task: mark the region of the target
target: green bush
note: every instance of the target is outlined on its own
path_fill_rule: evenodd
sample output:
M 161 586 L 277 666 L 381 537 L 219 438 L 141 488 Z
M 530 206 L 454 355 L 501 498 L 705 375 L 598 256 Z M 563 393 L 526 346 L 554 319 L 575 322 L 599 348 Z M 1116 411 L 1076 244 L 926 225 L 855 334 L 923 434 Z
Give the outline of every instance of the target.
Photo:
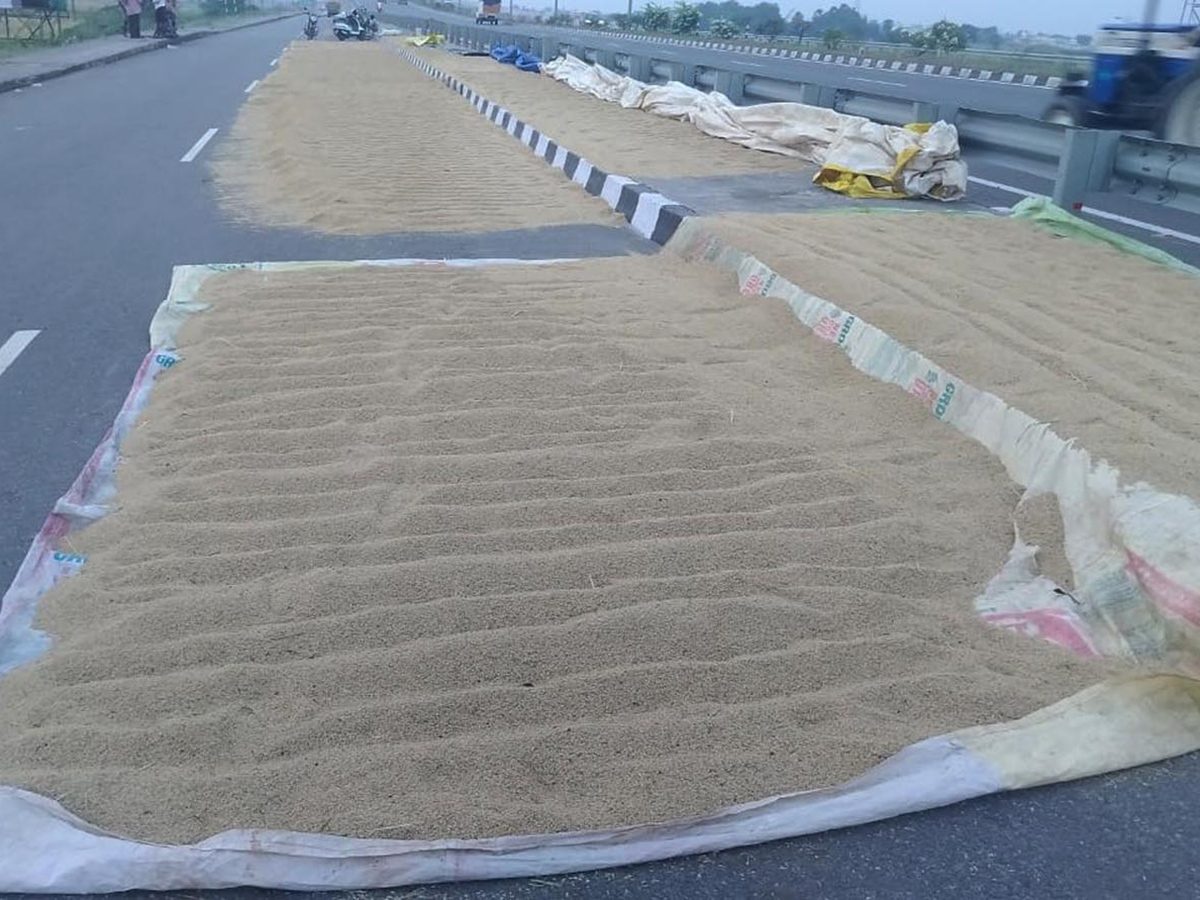
M 667 7 L 652 2 L 646 4 L 641 16 L 644 28 L 648 31 L 662 32 L 667 30 L 670 24 L 671 14 Z
M 910 38 L 912 45 L 920 49 L 933 50 L 939 53 L 945 53 L 963 50 L 967 44 L 965 32 L 962 26 L 947 20 L 941 20 L 930 27 L 927 31 L 914 35 Z
M 700 20 L 700 11 L 697 6 L 688 3 L 684 0 L 677 0 L 672 11 L 672 31 L 677 34 L 690 34 L 695 32 L 698 28 Z
M 724 39 L 731 39 L 737 37 L 742 34 L 742 29 L 735 23 L 727 19 L 723 19 L 719 18 L 712 21 L 709 27 L 714 36 Z

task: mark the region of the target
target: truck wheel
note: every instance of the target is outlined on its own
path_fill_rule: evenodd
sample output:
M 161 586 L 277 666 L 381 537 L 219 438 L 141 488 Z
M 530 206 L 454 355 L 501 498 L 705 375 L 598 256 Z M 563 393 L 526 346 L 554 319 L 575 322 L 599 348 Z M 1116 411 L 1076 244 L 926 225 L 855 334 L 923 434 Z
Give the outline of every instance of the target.
M 1193 146 L 1200 146 L 1200 75 L 1195 75 L 1174 95 L 1165 113 L 1162 130 L 1165 141 Z
M 1043 121 L 1073 127 L 1082 127 L 1087 119 L 1087 107 L 1085 97 L 1074 95 L 1060 95 L 1046 109 L 1042 116 Z

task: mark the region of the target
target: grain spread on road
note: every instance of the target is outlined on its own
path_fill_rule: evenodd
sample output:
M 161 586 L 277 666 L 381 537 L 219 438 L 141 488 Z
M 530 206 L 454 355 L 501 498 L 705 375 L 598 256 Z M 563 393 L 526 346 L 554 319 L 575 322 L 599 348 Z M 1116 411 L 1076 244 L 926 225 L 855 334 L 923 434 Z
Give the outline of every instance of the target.
M 219 194 L 230 214 L 255 224 L 302 227 L 325 232 L 359 234 L 424 231 L 474 232 L 571 223 L 622 223 L 602 200 L 590 196 L 531 154 L 521 152 L 513 140 L 435 82 L 379 44 L 314 42 L 294 45 L 245 102 L 230 135 L 217 148 L 213 165 Z
M 236 825 L 397 838 L 465 837 L 584 828 L 664 819 L 846 779 L 917 739 L 965 726 L 1021 716 L 1099 679 L 1108 669 L 977 621 L 970 602 L 1006 558 L 1017 491 L 985 451 L 857 373 L 837 350 L 801 332 L 784 305 L 740 296 L 716 273 L 669 258 L 635 258 L 532 267 L 353 269 L 215 275 L 201 294 L 214 307 L 193 319 L 182 335 L 183 362 L 164 375 L 125 450 L 114 513 L 71 539 L 88 565 L 43 598 L 38 623 L 57 637 L 48 654 L 0 681 L 0 781 L 51 795 L 97 826 L 142 839 L 188 842 Z
M 789 171 L 811 174 L 812 166 L 805 161 L 747 148 L 700 132 L 693 125 L 609 103 L 574 90 L 552 78 L 519 71 L 512 66 L 500 65 L 489 57 L 466 57 L 438 50 L 405 48 L 447 73 L 456 76 L 490 100 L 500 104 L 553 139 L 611 173 L 640 178 L 704 176 Z
M 1093 456 L 1118 466 L 1126 483 L 1146 481 L 1158 488 L 1200 498 L 1200 372 L 1195 349 L 1200 346 L 1200 318 L 1196 314 L 1200 288 L 1194 277 L 1098 244 L 1056 237 L 1026 222 L 986 216 L 878 212 L 777 215 L 738 214 L 705 220 L 707 229 L 754 255 L 788 279 L 858 315 L 957 374 L 1052 427 L 1062 438 L 1076 438 Z

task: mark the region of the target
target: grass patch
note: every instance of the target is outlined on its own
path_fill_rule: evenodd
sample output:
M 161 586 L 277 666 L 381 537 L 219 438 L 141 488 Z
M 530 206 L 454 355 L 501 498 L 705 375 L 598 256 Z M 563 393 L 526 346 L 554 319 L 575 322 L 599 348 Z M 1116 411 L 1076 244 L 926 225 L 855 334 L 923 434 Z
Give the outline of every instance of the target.
M 76 16 L 62 21 L 62 35 L 54 40 L 42 40 L 26 42 L 15 39 L 8 40 L 0 39 L 0 59 L 45 48 L 68 45 L 103 37 L 122 34 L 125 17 L 118 5 L 110 0 L 77 0 Z M 227 27 L 261 19 L 282 10 L 262 10 L 247 5 L 242 13 L 229 14 L 207 11 L 200 5 L 182 5 L 177 12 L 179 30 L 197 30 L 212 26 Z M 144 38 L 151 36 L 155 29 L 155 20 L 152 0 L 143 0 L 141 19 L 141 32 Z

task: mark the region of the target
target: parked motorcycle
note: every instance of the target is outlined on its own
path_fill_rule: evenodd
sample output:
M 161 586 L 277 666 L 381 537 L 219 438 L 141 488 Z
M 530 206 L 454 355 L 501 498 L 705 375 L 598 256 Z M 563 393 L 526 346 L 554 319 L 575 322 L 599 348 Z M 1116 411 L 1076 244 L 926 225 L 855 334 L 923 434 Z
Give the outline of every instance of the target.
M 304 30 L 304 34 L 308 40 L 314 40 L 318 35 L 318 18 L 310 11 L 306 9 L 307 21 Z
M 341 41 L 353 38 L 362 41 L 370 40 L 376 37 L 379 31 L 379 25 L 374 14 L 368 15 L 365 9 L 357 8 L 334 18 L 333 31 L 336 38 Z

